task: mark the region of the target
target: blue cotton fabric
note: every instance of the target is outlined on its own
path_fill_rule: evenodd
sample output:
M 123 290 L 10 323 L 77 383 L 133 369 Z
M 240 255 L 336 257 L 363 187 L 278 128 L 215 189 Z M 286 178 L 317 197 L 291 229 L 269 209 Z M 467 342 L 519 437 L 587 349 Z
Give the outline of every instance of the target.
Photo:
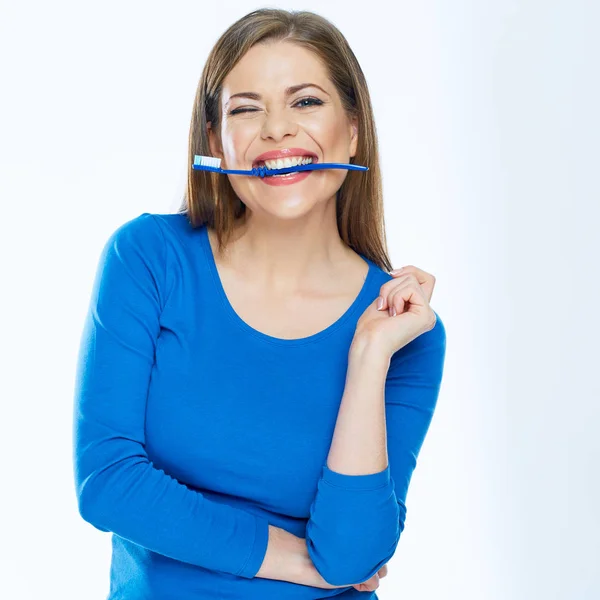
M 279 339 L 255 330 L 236 314 L 222 287 L 205 227 L 192 228 L 186 214 L 144 213 L 115 229 L 102 249 L 82 333 L 75 386 L 73 429 L 75 484 L 80 516 L 100 531 L 112 534 L 109 600 L 244 600 L 343 598 L 377 598 L 376 592 L 359 592 L 350 586 L 331 590 L 256 577 L 266 553 L 269 523 L 306 539 L 309 554 L 320 574 L 334 586 L 366 581 L 393 557 L 406 523 L 406 493 L 438 399 L 445 354 L 446 334 L 438 314 L 436 326 L 393 354 L 384 388 L 389 464 L 383 472 L 349 476 L 329 469 L 326 462 L 345 385 L 349 349 L 358 319 L 391 276 L 363 256 L 370 267 L 362 289 L 348 310 L 327 328 L 305 339 Z

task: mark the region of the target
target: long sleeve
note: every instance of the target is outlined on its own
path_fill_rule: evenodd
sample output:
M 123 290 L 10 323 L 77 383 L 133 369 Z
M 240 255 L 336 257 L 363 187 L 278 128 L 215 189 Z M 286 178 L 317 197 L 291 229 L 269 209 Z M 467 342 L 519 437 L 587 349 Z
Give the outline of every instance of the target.
M 440 389 L 445 357 L 446 337 L 444 325 L 436 312 L 437 320 L 434 328 L 418 337 L 393 355 L 386 379 L 385 391 L 388 467 L 381 472 L 364 475 L 348 475 L 332 471 L 325 464 L 311 508 L 306 537 L 309 555 L 324 579 L 333 585 L 353 584 L 366 581 L 391 559 L 394 554 L 405 526 L 407 492 L 417 459 L 432 419 Z
M 162 232 L 153 215 L 145 213 L 118 228 L 110 237 L 101 254 L 81 340 L 76 374 L 73 423 L 73 453 L 76 493 L 81 516 L 99 530 L 113 533 L 148 549 L 174 559 L 250 579 L 256 576 L 264 558 L 268 542 L 268 520 L 241 509 L 213 501 L 153 465 L 145 450 L 145 409 L 161 325 L 161 313 L 168 298 L 168 251 Z

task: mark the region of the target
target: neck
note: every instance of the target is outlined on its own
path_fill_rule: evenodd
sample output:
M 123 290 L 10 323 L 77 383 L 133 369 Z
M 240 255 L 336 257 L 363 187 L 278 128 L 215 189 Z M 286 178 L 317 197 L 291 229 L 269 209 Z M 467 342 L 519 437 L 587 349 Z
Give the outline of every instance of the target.
M 335 219 L 312 218 L 292 220 L 288 220 L 257 217 L 247 211 L 245 216 L 236 227 L 224 256 L 219 259 L 242 277 L 251 276 L 252 280 L 265 291 L 274 295 L 285 295 L 309 289 L 323 289 L 323 282 L 332 283 L 339 280 L 355 254 L 340 238 Z

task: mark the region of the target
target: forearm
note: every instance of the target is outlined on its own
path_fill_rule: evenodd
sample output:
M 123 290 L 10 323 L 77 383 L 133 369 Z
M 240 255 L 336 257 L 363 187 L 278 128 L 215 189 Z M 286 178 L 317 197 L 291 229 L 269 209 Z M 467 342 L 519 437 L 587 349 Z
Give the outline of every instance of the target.
M 376 573 L 392 556 L 398 543 L 399 509 L 388 464 L 385 395 L 389 362 L 379 350 L 365 342 L 354 339 L 349 353 L 346 380 L 328 457 L 323 468 L 316 495 L 311 507 L 306 536 L 309 555 L 315 567 L 325 580 L 337 586 L 352 585 L 366 581 Z
M 303 583 L 299 580 L 303 577 L 304 569 L 301 543 L 302 539 L 283 529 L 269 525 L 268 545 L 264 560 L 256 576 L 260 578 L 273 579 L 297 583 Z
M 327 460 L 328 468 L 339 473 L 351 475 L 360 475 L 380 472 L 387 468 L 388 464 L 385 413 L 385 385 L 389 361 L 367 343 L 355 341 L 350 350 L 345 387 Z
M 332 589 L 345 586 L 335 586 L 327 583 L 319 574 L 311 560 L 308 553 L 305 538 L 298 537 L 284 529 L 269 525 L 269 534 L 267 551 L 265 557 L 256 577 L 283 581 L 327 589 Z
M 346 382 L 327 461 L 328 467 L 333 471 L 349 475 L 361 475 L 381 472 L 388 466 L 385 418 L 385 384 L 389 362 L 367 344 L 357 340 L 350 349 Z M 270 526 L 267 552 L 257 576 L 269 579 L 277 579 L 327 589 L 349 586 L 350 582 L 339 585 L 330 584 L 320 575 L 309 555 L 305 538 L 300 538 L 282 529 Z

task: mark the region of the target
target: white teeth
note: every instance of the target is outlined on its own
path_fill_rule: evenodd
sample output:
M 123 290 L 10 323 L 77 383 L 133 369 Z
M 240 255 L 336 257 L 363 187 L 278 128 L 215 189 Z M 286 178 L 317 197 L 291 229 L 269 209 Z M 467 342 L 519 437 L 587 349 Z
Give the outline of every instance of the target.
M 300 157 L 288 157 L 281 159 L 268 160 L 264 161 L 265 166 L 269 169 L 279 169 L 286 168 L 299 165 L 300 164 L 309 164 L 313 161 L 312 157 Z

